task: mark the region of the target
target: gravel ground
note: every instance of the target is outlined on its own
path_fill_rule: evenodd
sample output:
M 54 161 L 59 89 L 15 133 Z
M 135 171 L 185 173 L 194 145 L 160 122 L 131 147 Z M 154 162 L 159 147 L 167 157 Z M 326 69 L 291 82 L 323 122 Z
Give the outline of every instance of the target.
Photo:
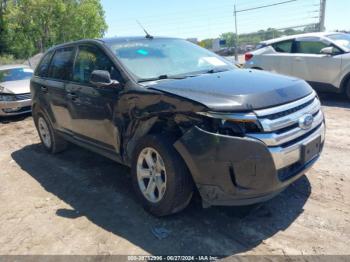
M 144 211 L 134 197 L 129 176 L 129 169 L 88 151 L 74 146 L 64 153 L 56 155 L 48 155 L 41 146 L 31 117 L 2 119 L 0 126 L 0 254 L 119 254 L 130 255 L 153 254 L 208 254 L 228 256 L 236 254 L 292 255 L 335 254 L 350 254 L 350 134 L 350 103 L 336 96 L 324 96 L 323 101 L 327 122 L 327 138 L 324 152 L 319 162 L 303 177 L 275 198 L 252 209 L 229 207 L 219 207 L 202 209 L 198 200 L 191 203 L 190 207 L 180 214 L 161 219 L 155 218 Z M 168 236 L 160 241 L 153 235 L 152 229 L 163 228 L 169 230 Z

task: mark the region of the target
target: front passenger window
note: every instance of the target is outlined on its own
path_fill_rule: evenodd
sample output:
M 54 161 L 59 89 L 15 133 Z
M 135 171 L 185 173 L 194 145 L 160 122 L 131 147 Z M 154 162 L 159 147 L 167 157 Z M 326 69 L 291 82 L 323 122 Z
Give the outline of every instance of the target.
M 78 54 L 76 60 L 74 70 L 73 80 L 77 82 L 84 83 L 89 83 L 90 78 L 91 74 L 94 70 L 104 70 L 110 73 L 112 79 L 120 81 L 120 75 L 109 58 L 98 48 L 93 46 L 80 46 Z
M 296 44 L 296 53 L 309 54 L 321 54 L 321 50 L 324 48 L 328 47 L 329 45 L 319 41 L 297 41 Z

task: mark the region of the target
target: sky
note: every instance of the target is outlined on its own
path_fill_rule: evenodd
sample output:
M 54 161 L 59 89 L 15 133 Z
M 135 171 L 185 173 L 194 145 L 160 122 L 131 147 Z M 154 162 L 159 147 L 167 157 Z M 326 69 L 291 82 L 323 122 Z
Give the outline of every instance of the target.
M 152 35 L 165 36 L 171 36 L 185 38 L 196 38 L 201 39 L 218 37 L 221 33 L 234 31 L 235 26 L 233 12 L 235 3 L 237 10 L 242 10 L 264 5 L 287 1 L 285 0 L 177 0 L 173 1 L 165 0 L 101 0 L 105 12 L 106 20 L 109 27 L 105 37 L 143 35 L 143 31 L 137 23 L 137 19 Z M 238 33 L 247 33 L 269 28 L 283 28 L 308 24 L 317 22 L 319 13 L 319 0 L 296 0 L 292 2 L 262 9 L 238 13 L 237 18 Z M 348 17 L 350 8 L 350 0 L 327 0 L 326 11 L 326 31 L 338 30 L 350 30 L 350 18 Z

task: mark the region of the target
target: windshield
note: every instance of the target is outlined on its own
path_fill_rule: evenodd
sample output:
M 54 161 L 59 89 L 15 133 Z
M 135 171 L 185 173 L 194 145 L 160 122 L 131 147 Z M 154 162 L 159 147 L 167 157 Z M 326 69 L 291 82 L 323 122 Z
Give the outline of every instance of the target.
M 14 68 L 12 69 L 0 70 L 0 82 L 15 81 L 29 79 L 31 78 L 33 74 L 33 70 L 32 70 L 28 68 Z
M 155 79 L 162 79 L 180 76 L 184 76 L 198 73 L 202 73 L 211 71 L 212 73 L 218 70 L 226 70 L 235 68 L 234 65 L 213 53 L 187 41 L 179 39 L 142 39 L 138 40 L 123 41 L 117 40 L 114 42 L 107 43 L 113 52 L 130 72 L 140 81 Z
M 334 41 L 338 46 L 345 48 L 348 50 L 350 50 L 350 34 L 332 34 L 327 36 Z

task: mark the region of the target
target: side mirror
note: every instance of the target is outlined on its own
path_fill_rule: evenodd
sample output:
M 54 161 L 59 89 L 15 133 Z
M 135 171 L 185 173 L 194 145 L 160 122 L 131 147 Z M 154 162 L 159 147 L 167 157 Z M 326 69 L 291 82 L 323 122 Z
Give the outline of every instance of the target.
M 334 51 L 334 48 L 332 47 L 327 47 L 320 50 L 321 55 L 322 54 L 329 55 L 333 55 Z
M 96 86 L 101 88 L 106 87 L 115 86 L 119 85 L 119 82 L 116 80 L 111 80 L 110 74 L 108 71 L 102 70 L 94 70 L 91 74 L 90 79 L 90 83 Z

